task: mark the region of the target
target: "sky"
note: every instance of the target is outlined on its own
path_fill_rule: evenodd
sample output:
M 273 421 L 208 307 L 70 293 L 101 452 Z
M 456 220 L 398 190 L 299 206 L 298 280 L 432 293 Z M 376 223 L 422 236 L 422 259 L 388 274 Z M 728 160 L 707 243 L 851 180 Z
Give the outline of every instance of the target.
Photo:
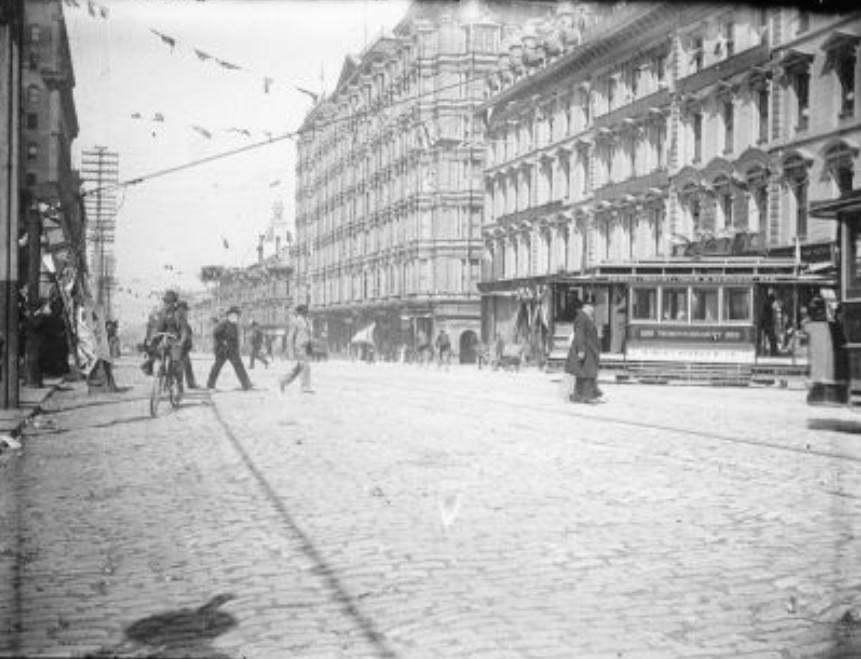
M 79 167 L 81 151 L 99 145 L 118 152 L 121 182 L 268 139 L 294 131 L 312 106 L 312 99 L 295 88 L 331 92 L 347 54 L 357 54 L 383 30 L 390 30 L 404 15 L 409 4 L 403 0 L 93 0 L 96 16 L 92 16 L 85 0 L 63 1 L 76 81 L 75 96 L 80 132 L 73 146 L 73 164 Z M 204 287 L 198 278 L 202 265 L 246 266 L 255 260 L 258 235 L 266 231 L 275 202 L 283 202 L 287 223 L 293 223 L 295 148 L 293 139 L 276 140 L 248 152 L 126 187 L 119 195 L 115 246 L 119 292 L 115 300 L 115 316 L 135 321 L 143 319 L 155 301 L 146 294 L 173 286 L 183 292 Z M 242 67 L 237 71 L 220 65 L 216 59 Z M 173 48 L 152 31 L 176 40 Z M 274 80 L 266 94 L 264 77 Z M 250 130 L 251 138 L 237 131 Z

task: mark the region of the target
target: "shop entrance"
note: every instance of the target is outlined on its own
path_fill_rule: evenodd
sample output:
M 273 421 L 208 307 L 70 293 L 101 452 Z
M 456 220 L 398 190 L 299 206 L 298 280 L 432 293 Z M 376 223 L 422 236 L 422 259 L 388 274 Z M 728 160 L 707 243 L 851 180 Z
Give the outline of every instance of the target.
M 461 364 L 472 364 L 476 363 L 477 357 L 477 349 L 478 339 L 476 333 L 471 330 L 466 330 L 461 333 L 459 341 L 459 360 Z

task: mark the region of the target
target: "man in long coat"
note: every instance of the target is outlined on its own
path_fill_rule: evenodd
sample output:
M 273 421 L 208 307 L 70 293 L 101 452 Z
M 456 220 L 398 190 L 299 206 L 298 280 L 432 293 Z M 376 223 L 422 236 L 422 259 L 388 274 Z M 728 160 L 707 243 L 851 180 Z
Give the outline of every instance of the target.
M 600 362 L 600 345 L 594 321 L 580 300 L 574 303 L 577 311 L 574 321 L 572 339 L 566 363 L 565 371 L 575 377 L 575 385 L 574 390 L 570 397 L 571 402 L 594 403 L 601 397 L 601 393 L 597 386 L 597 380 Z

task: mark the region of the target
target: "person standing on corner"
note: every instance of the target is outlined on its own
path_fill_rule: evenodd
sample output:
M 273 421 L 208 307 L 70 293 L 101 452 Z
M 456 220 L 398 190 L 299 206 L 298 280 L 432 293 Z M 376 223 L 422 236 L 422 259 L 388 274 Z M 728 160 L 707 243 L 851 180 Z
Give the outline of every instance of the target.
M 254 369 L 255 360 L 262 362 L 268 370 L 269 362 L 262 352 L 264 339 L 263 333 L 257 321 L 252 321 L 251 326 L 251 337 L 250 341 L 251 345 L 251 351 L 249 365 L 249 369 Z
M 215 361 L 210 371 L 207 383 L 207 389 L 213 391 L 220 371 L 226 361 L 230 361 L 239 380 L 243 390 L 251 390 L 252 386 L 241 360 L 239 349 L 239 332 L 238 323 L 241 312 L 238 307 L 234 306 L 228 310 L 226 319 L 220 322 L 216 327 L 213 334 L 214 339 Z
M 451 361 L 451 341 L 445 329 L 441 329 L 437 337 L 435 344 L 438 357 L 438 368 L 445 366 L 447 371 L 449 369 Z
M 182 352 L 183 372 L 188 389 L 198 389 L 192 366 L 190 354 L 193 349 L 192 330 L 191 326 L 188 320 L 188 312 L 189 308 L 187 302 L 180 300 L 177 304 L 177 308 L 183 328 L 182 337 L 183 335 Z
M 597 386 L 597 381 L 600 358 L 600 346 L 594 322 L 589 313 L 593 311 L 591 305 L 584 306 L 583 302 L 578 299 L 574 303 L 574 307 L 577 311 L 575 317 L 571 344 L 566 361 L 565 371 L 575 377 L 575 383 L 574 390 L 570 397 L 571 402 L 596 403 L 602 394 Z
M 312 349 L 312 331 L 308 317 L 308 306 L 301 304 L 296 307 L 294 319 L 288 331 L 289 338 L 288 343 L 292 351 L 292 355 L 296 362 L 294 368 L 279 381 L 280 389 L 282 394 L 289 385 L 301 374 L 301 389 L 303 393 L 313 393 L 310 382 L 310 357 Z

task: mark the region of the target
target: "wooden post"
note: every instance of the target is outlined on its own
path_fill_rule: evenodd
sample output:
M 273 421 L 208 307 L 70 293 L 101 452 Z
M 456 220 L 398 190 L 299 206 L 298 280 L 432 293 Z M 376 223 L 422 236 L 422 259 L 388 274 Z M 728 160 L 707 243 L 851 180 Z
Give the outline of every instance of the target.
M 17 0 L 0 7 L 0 94 L 0 331 L 2 342 L 0 349 L 0 409 L 18 408 L 19 402 L 18 357 L 18 235 L 19 190 L 18 177 L 19 145 L 20 42 L 23 0 Z

